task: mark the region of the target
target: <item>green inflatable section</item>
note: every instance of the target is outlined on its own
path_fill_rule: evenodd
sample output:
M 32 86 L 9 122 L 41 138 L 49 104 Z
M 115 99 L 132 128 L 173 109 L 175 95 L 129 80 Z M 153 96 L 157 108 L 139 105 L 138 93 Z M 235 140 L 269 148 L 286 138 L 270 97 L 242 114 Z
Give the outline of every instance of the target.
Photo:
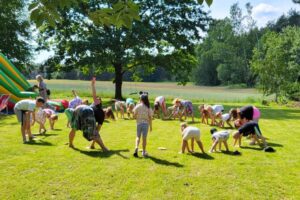
M 5 72 L 6 75 L 7 73 L 7 76 L 21 86 L 24 91 L 28 90 L 31 86 L 26 79 L 14 65 L 1 53 L 0 54 L 0 69 Z
M 0 69 L 0 82 L 1 86 L 2 86 L 12 94 L 19 98 L 34 98 L 38 95 L 36 93 L 32 92 L 21 92 L 18 88 L 14 83 L 14 82 L 10 80 L 10 77 L 9 77 Z M 2 65 L 0 63 L 0 68 L 1 68 Z

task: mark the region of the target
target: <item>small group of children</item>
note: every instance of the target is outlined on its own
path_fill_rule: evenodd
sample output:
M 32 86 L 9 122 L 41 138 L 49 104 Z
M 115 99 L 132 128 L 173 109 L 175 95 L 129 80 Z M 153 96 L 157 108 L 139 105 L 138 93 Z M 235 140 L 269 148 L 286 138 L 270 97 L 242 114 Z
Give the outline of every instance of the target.
M 127 115 L 129 119 L 134 118 L 133 115 L 133 110 L 135 106 L 135 103 L 133 99 L 131 98 L 127 98 L 126 101 L 114 100 L 115 102 L 115 110 L 117 118 L 119 117 L 119 111 L 120 113 L 120 118 L 123 119 L 124 119 L 124 116 L 125 110 L 126 108 Z

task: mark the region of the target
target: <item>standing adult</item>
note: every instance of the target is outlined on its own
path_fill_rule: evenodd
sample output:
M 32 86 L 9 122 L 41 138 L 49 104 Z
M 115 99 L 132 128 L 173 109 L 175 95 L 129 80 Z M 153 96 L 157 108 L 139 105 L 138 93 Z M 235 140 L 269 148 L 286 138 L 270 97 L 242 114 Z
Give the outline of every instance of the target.
M 45 100 L 45 103 L 48 99 L 47 88 L 47 86 L 44 81 L 42 76 L 41 75 L 37 75 L 36 77 L 37 83 L 38 81 L 37 87 L 38 85 L 39 95 L 40 96 Z

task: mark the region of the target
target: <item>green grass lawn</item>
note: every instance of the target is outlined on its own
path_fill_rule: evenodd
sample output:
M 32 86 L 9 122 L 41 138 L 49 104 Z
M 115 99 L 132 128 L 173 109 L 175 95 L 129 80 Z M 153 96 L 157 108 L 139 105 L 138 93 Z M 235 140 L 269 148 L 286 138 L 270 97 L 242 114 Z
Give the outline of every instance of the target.
M 85 149 L 89 144 L 78 130 L 74 143 L 76 150 L 67 147 L 69 129 L 66 128 L 66 118 L 64 114 L 59 114 L 59 121 L 55 126 L 55 130 L 47 132 L 46 136 L 38 136 L 33 144 L 22 144 L 20 128 L 14 115 L 0 117 L 0 199 L 242 199 L 299 199 L 300 167 L 300 153 L 299 146 L 300 140 L 299 129 L 300 109 L 275 106 L 271 107 L 264 107 L 257 105 L 261 110 L 262 116 L 260 124 L 263 133 L 268 139 L 269 145 L 276 149 L 276 153 L 265 153 L 256 146 L 248 146 L 248 140 L 243 139 L 243 148 L 239 149 L 241 156 L 235 156 L 223 153 L 216 153 L 204 155 L 199 153 L 193 154 L 179 154 L 181 140 L 178 121 L 171 121 L 153 120 L 153 132 L 149 134 L 147 146 L 150 158 L 136 158 L 132 156 L 134 148 L 136 127 L 134 120 L 127 120 L 107 121 L 102 128 L 101 135 L 110 152 L 104 154 L 100 149 L 92 150 Z M 209 130 L 210 126 L 199 123 L 199 117 L 194 125 L 201 129 L 201 137 L 206 152 L 209 148 L 211 143 Z M 242 106 L 237 103 L 225 104 L 227 110 L 231 107 Z M 231 151 L 236 150 L 232 145 L 232 137 L 229 141 Z M 158 150 L 158 147 L 166 147 L 167 151 Z M 37 125 L 34 126 L 33 133 L 37 133 Z M 196 147 L 197 152 L 201 151 Z

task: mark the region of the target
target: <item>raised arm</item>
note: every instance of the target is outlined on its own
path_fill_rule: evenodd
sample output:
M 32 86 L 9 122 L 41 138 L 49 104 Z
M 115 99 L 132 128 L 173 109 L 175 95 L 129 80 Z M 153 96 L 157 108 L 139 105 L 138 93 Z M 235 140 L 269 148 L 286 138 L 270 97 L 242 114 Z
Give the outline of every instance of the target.
M 97 98 L 95 85 L 96 81 L 96 79 L 97 78 L 93 77 L 91 83 L 92 89 L 92 93 L 94 104 L 96 105 L 100 104 L 100 100 L 98 99 Z
M 74 90 L 72 90 L 72 93 L 74 97 L 75 99 L 77 95 L 78 96 L 77 92 Z

